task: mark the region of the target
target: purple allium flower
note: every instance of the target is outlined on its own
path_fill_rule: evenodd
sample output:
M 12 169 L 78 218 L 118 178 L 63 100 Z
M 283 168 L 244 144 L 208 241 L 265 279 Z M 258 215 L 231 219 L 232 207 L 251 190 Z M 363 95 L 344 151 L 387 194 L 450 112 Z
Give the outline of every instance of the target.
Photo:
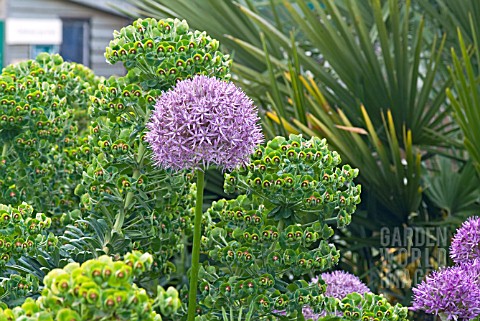
M 360 294 L 369 293 L 371 292 L 369 288 L 356 276 L 347 272 L 343 271 L 336 271 L 329 273 L 322 273 L 320 277 L 323 279 L 327 287 L 324 295 L 329 297 L 333 297 L 341 300 L 351 293 L 356 292 Z M 309 306 L 304 306 L 302 310 L 303 314 L 307 320 L 310 319 L 317 320 L 319 317 L 328 315 L 326 311 L 317 314 L 313 312 L 312 308 Z M 317 283 L 320 278 L 316 277 L 312 279 L 312 283 Z
M 453 237 L 450 249 L 450 255 L 453 261 L 457 263 L 465 262 L 473 259 L 480 258 L 480 217 L 471 217 L 466 221 L 462 225 L 456 232 L 455 236 Z
M 216 165 L 222 168 L 230 170 L 239 165 L 246 163 L 254 148 L 264 140 L 259 123 L 260 119 L 252 100 L 240 89 L 231 83 L 204 76 L 196 76 L 192 79 L 178 82 L 175 87 L 161 95 L 158 100 L 147 127 L 149 131 L 146 138 L 152 150 L 155 163 L 162 168 L 181 169 L 192 169 L 205 168 L 211 165 Z
M 302 308 L 302 313 L 306 321 L 307 320 L 311 319 L 315 320 L 318 320 L 319 317 L 324 315 L 320 314 L 314 313 L 311 307 L 307 305 Z
M 449 320 L 465 319 L 469 320 L 474 318 L 480 314 L 480 289 L 479 285 L 480 269 L 480 261 L 475 260 L 469 262 L 446 268 L 433 272 L 421 283 L 413 289 L 414 297 L 412 310 L 422 310 L 428 313 L 445 316 Z
M 322 278 L 327 286 L 325 296 L 333 297 L 341 300 L 346 296 L 351 293 L 356 292 L 360 294 L 369 293 L 371 292 L 369 288 L 356 276 L 350 273 L 343 271 L 335 271 L 328 273 L 322 273 L 320 277 Z M 314 282 L 318 282 L 318 278 L 313 278 L 312 281 Z

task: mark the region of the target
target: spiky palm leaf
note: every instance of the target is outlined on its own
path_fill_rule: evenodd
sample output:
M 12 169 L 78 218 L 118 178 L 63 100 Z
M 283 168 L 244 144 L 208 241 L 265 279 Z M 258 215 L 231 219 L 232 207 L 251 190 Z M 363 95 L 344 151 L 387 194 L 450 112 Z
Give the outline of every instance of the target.
M 480 124 L 480 95 L 479 91 L 480 61 L 480 48 L 473 18 L 470 19 L 474 43 L 474 56 L 470 57 L 467 47 L 463 39 L 462 33 L 458 31 L 458 37 L 460 45 L 461 57 L 457 56 L 456 52 L 452 48 L 453 66 L 451 71 L 454 82 L 454 89 L 448 89 L 447 94 L 455 113 L 456 119 L 464 135 L 464 144 L 472 159 L 475 167 L 480 176 L 480 132 L 477 125 Z
M 475 34 L 480 34 L 480 2 L 476 1 L 468 0 L 451 1 L 445 0 L 420 0 L 415 3 L 420 6 L 429 17 L 428 20 L 434 26 L 430 29 L 430 33 L 445 34 L 447 37 L 448 48 L 452 47 L 459 48 L 459 45 L 457 37 L 457 29 L 464 35 L 465 43 L 472 44 L 474 41 Z M 470 15 L 474 22 L 474 28 L 471 28 L 470 19 Z
M 425 183 L 425 193 L 433 204 L 440 209 L 440 215 L 444 218 L 443 223 L 449 224 L 454 227 L 458 226 L 469 216 L 478 214 L 480 210 L 480 190 L 478 187 L 480 184 L 480 178 L 476 173 L 472 162 L 463 164 L 444 157 L 437 157 L 430 160 L 430 164 L 425 165 L 425 174 L 422 176 Z
M 355 1 L 347 1 L 350 15 L 342 16 L 334 1 L 326 1 L 324 10 L 318 1 L 312 2 L 316 10 L 311 10 L 306 1 L 302 0 L 297 2 L 300 12 L 288 2 L 284 2 L 292 17 L 299 25 L 299 31 L 319 50 L 322 59 L 328 63 L 328 69 L 310 56 L 300 48 L 297 53 L 300 65 L 314 74 L 316 79 L 329 102 L 338 106 L 358 125 L 358 121 L 361 117 L 359 102 L 363 104 L 371 116 L 374 126 L 378 128 L 382 126 L 382 112 L 390 108 L 397 129 L 401 129 L 404 123 L 411 130 L 415 144 L 443 144 L 444 140 L 434 133 L 445 132 L 448 113 L 445 109 L 445 89 L 450 82 L 448 75 L 442 72 L 442 56 L 444 40 L 435 41 L 430 45 L 425 43 L 423 35 L 424 21 L 416 14 L 411 12 L 408 3 L 402 6 L 396 1 L 384 1 L 382 6 L 380 0 L 369 1 L 375 20 L 375 25 L 369 30 Z M 246 8 L 239 8 L 253 19 L 265 33 L 267 39 L 272 38 L 292 56 L 294 44 L 271 24 Z M 285 63 L 275 67 L 285 68 Z

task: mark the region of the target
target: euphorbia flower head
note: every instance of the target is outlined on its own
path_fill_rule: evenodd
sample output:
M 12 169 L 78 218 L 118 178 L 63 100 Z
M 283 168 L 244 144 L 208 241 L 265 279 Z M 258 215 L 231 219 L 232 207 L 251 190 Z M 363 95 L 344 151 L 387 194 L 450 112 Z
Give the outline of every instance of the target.
M 462 225 L 456 232 L 455 236 L 453 237 L 450 249 L 450 255 L 453 261 L 457 263 L 466 262 L 478 258 L 480 259 L 480 217 L 471 217 L 466 221 Z
M 252 101 L 244 92 L 232 83 L 204 76 L 196 76 L 192 79 L 178 82 L 175 87 L 161 95 L 158 100 L 147 127 L 149 131 L 145 137 L 152 149 L 155 163 L 162 168 L 181 169 L 203 169 L 211 165 L 230 170 L 247 162 L 255 147 L 263 141 L 263 137 L 259 123 L 260 119 L 257 110 Z

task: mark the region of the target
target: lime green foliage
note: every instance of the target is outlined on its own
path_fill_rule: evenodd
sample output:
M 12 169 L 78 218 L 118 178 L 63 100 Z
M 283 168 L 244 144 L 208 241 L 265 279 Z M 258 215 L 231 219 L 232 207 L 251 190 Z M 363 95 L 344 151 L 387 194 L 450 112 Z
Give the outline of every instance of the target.
M 103 256 L 95 260 L 91 260 L 80 265 L 76 263 L 69 263 L 65 268 L 52 270 L 44 279 L 45 287 L 37 301 L 28 298 L 23 305 L 12 310 L 6 309 L 0 312 L 0 320 L 55 320 L 59 321 L 82 320 L 156 320 L 162 320 L 161 316 L 155 312 L 154 307 L 158 305 L 161 311 L 167 316 L 174 314 L 180 306 L 177 291 L 170 287 L 166 292 L 162 287 L 158 291 L 160 295 L 155 301 L 149 297 L 144 289 L 138 287 L 133 283 L 134 279 L 150 268 L 153 262 L 152 255 L 133 252 L 125 255 L 125 259 L 121 261 L 113 261 L 111 257 Z
M 11 306 L 15 306 L 19 303 L 24 301 L 25 298 L 34 294 L 37 294 L 39 289 L 39 283 L 38 278 L 28 273 L 25 277 L 17 274 L 12 274 L 8 277 L 2 277 L 0 284 L 0 300 L 7 303 Z
M 18 268 L 26 259 L 38 265 L 38 261 L 45 263 L 50 253 L 58 252 L 58 238 L 48 231 L 51 226 L 52 220 L 43 213 L 34 213 L 33 208 L 29 205 L 24 203 L 15 208 L 0 204 L 0 281 L 2 288 L 0 291 L 0 300 L 10 304 L 14 304 L 23 301 L 27 294 L 37 294 L 39 284 L 37 276 L 27 273 L 29 270 Z M 48 270 L 50 266 L 46 262 L 43 268 Z M 11 274 L 15 271 L 20 274 Z
M 144 88 L 157 88 L 163 90 L 168 90 L 179 80 L 190 78 L 194 75 L 199 74 L 221 78 L 226 80 L 230 78 L 229 69 L 231 62 L 228 55 L 224 55 L 218 50 L 219 42 L 209 37 L 205 32 L 195 31 L 190 31 L 187 22 L 174 19 L 157 20 L 152 18 L 134 20 L 133 24 L 114 32 L 114 38 L 106 49 L 105 58 L 113 64 L 120 60 L 130 72 L 130 76 L 135 77 L 137 82 Z
M 338 154 L 329 150 L 325 140 L 314 138 L 308 140 L 292 134 L 288 139 L 278 137 L 257 149 L 251 157 L 251 163 L 226 175 L 225 190 L 244 193 L 231 201 L 222 200 L 215 202 L 206 214 L 206 224 L 210 226 L 203 240 L 204 250 L 216 266 L 204 265 L 204 270 L 200 274 L 200 309 L 208 320 L 215 320 L 216 313 L 224 307 L 231 307 L 225 312 L 233 316 L 248 313 L 251 317 L 267 319 L 283 310 L 289 318 L 300 317 L 303 306 L 309 302 L 315 312 L 321 311 L 325 286 L 323 281 L 310 285 L 300 278 L 334 267 L 338 262 L 340 254 L 327 240 L 335 233 L 327 224 L 342 226 L 348 225 L 360 199 L 360 188 L 352 182 L 359 172 L 347 165 L 337 167 L 341 161 Z M 288 280 L 287 275 L 295 275 L 296 282 Z
M 353 184 L 353 180 L 358 174 L 358 169 L 352 169 L 348 164 L 338 168 L 341 162 L 340 155 L 336 151 L 330 152 L 326 140 L 313 137 L 309 140 L 291 134 L 288 140 L 283 137 L 277 137 L 268 143 L 265 147 L 261 146 L 254 152 L 251 163 L 245 167 L 243 171 L 235 171 L 226 176 L 225 190 L 231 192 L 235 191 L 252 195 L 267 207 L 275 207 L 269 215 L 277 221 L 282 219 L 287 222 L 302 221 L 302 218 L 310 213 L 320 215 L 320 220 L 329 220 L 335 216 L 339 227 L 347 225 L 351 222 L 351 216 L 360 200 L 360 187 Z
M 61 56 L 57 55 L 51 55 L 44 53 L 40 53 L 34 61 L 31 60 L 17 64 L 9 65 L 3 69 L 2 75 L 10 76 L 18 81 L 23 78 L 25 82 L 29 80 L 33 81 L 46 82 L 55 85 L 56 92 L 60 98 L 65 98 L 69 111 L 73 113 L 74 119 L 80 123 L 79 130 L 81 133 L 85 128 L 85 122 L 88 117 L 86 112 L 89 104 L 89 97 L 102 79 L 94 75 L 93 71 L 81 64 L 70 62 L 64 62 Z M 49 128 L 42 128 L 47 130 Z
M 62 226 L 59 221 L 64 213 L 75 208 L 79 201 L 73 194 L 73 190 L 80 178 L 81 170 L 76 159 L 75 143 L 82 129 L 76 117 L 85 112 L 88 98 L 98 81 L 91 70 L 79 64 L 65 62 L 59 55 L 40 54 L 35 60 L 30 60 L 5 67 L 0 77 L 0 91 L 2 97 L 0 103 L 0 144 L 4 145 L 0 161 L 0 201 L 15 206 L 26 200 L 38 210 L 54 218 L 55 227 Z
M 256 259 L 263 259 L 266 266 L 273 270 L 281 266 L 284 271 L 299 275 L 307 273 L 312 269 L 322 270 L 333 266 L 338 260 L 338 253 L 323 240 L 329 238 L 334 232 L 326 226 L 321 227 L 319 223 L 304 229 L 301 225 L 290 225 L 286 228 L 279 228 L 275 225 L 267 225 L 273 221 L 268 219 L 269 210 L 264 207 L 253 202 L 243 195 L 234 200 L 215 202 L 213 207 L 209 211 L 210 215 L 220 216 L 223 224 L 216 224 L 215 228 L 207 234 L 205 241 L 208 245 L 209 255 L 216 260 L 221 262 L 244 267 L 249 267 L 254 264 Z M 299 253 L 317 242 L 321 242 L 319 248 L 313 253 Z M 233 244 L 217 249 L 218 240 Z M 242 250 L 237 251 L 240 246 L 245 246 Z M 275 249 L 277 244 L 281 248 Z M 220 227 L 225 224 L 225 228 Z
M 46 250 L 52 250 L 58 241 L 51 233 L 49 235 L 47 231 L 51 224 L 51 219 L 47 217 L 42 213 L 37 213 L 34 217 L 32 207 L 24 203 L 17 208 L 0 204 L 0 246 L 1 250 L 0 263 L 0 269 L 4 269 L 7 263 L 11 260 L 16 260 L 24 255 L 35 256 L 38 247 L 44 246 Z
M 384 297 L 370 293 L 363 294 L 363 296 L 357 293 L 351 293 L 341 300 L 334 298 L 328 298 L 325 304 L 326 310 L 329 316 L 317 319 L 320 321 L 329 321 L 366 320 L 407 321 L 408 309 L 398 304 L 396 305 L 391 305 Z
M 107 256 L 85 262 L 81 266 L 77 263 L 71 263 L 63 269 L 56 269 L 50 272 L 44 279 L 45 288 L 42 292 L 42 296 L 38 302 L 40 307 L 46 310 L 50 310 L 54 313 L 63 308 L 72 308 L 86 319 L 94 319 L 100 317 L 117 315 L 122 319 L 127 320 L 138 314 L 141 319 L 151 313 L 151 303 L 144 290 L 138 289 L 133 284 L 133 277 L 140 274 L 152 264 L 153 260 L 151 256 L 146 255 L 142 257 L 126 257 L 125 262 L 119 261 L 115 262 Z M 60 305 L 57 297 L 63 299 Z M 82 304 L 76 307 L 75 305 L 78 301 Z
M 175 321 L 175 315 L 178 310 L 182 307 L 182 303 L 180 299 L 179 300 L 179 295 L 178 291 L 174 288 L 169 286 L 167 290 L 160 286 L 157 292 L 157 297 L 155 301 L 155 307 L 158 307 L 161 315 L 165 317 L 172 317 Z
M 204 238 L 205 251 L 214 262 L 215 266 L 204 265 L 204 271 L 200 273 L 200 305 L 203 313 L 219 310 L 224 306 L 232 306 L 229 314 L 237 315 L 249 309 L 251 303 L 253 307 L 252 315 L 265 318 L 272 313 L 272 309 L 282 310 L 287 308 L 290 316 L 294 316 L 300 311 L 306 298 L 319 307 L 322 299 L 321 294 L 325 291 L 323 282 L 310 286 L 305 282 L 296 281 L 291 283 L 282 279 L 287 275 L 292 274 L 298 277 L 314 271 L 322 271 L 335 265 L 339 259 L 339 252 L 325 240 L 333 234 L 332 229 L 317 222 L 306 228 L 299 224 L 289 225 L 284 228 L 268 217 L 269 210 L 257 203 L 249 204 L 250 200 L 242 195 L 235 200 L 215 202 L 207 214 L 215 217 L 220 216 L 221 221 L 213 225 L 211 230 Z M 263 298 L 264 306 L 259 301 L 255 301 L 257 297 Z

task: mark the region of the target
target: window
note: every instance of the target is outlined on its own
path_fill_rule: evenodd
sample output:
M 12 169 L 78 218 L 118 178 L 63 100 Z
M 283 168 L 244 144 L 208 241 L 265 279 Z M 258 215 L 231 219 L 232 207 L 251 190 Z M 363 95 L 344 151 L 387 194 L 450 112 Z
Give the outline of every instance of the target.
M 60 47 L 60 54 L 66 62 L 68 61 L 80 63 L 86 66 L 89 66 L 89 21 L 82 19 L 62 19 L 62 43 Z
M 58 45 L 31 45 L 30 48 L 30 59 L 35 59 L 36 56 L 41 53 L 45 52 L 50 54 L 54 54 L 59 52 Z

